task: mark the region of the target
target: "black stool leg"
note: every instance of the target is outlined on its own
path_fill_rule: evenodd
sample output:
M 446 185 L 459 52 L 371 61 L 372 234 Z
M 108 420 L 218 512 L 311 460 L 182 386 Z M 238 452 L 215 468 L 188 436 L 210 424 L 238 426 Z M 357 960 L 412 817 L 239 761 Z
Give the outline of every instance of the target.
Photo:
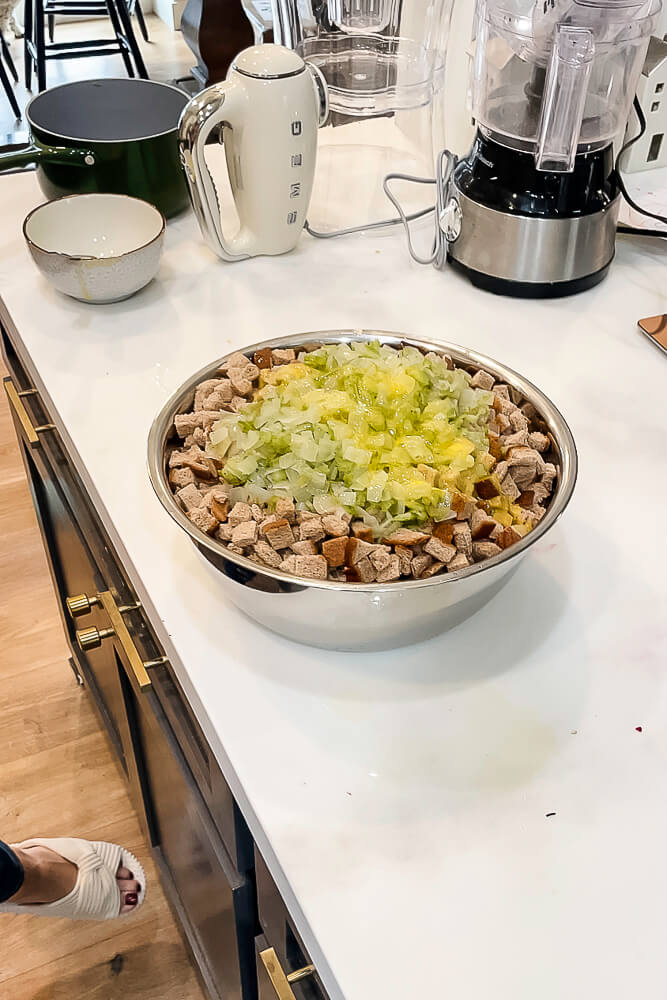
M 25 83 L 27 91 L 31 89 L 33 62 L 30 46 L 33 40 L 33 0 L 25 0 L 24 11 L 24 63 Z
M 0 44 L 2 48 L 2 52 L 10 72 L 15 82 L 18 82 L 18 73 L 5 38 L 0 30 Z
M 55 23 L 55 16 L 52 14 L 48 14 L 48 34 L 50 43 L 53 43 L 54 39 Z
M 136 0 L 134 7 L 134 12 L 136 16 L 140 31 L 145 42 L 149 43 L 149 37 L 145 20 L 140 0 Z
M 34 0 L 35 5 L 34 10 L 34 21 L 33 25 L 34 33 L 34 41 L 37 59 L 37 77 L 38 91 L 41 92 L 46 89 L 46 63 L 45 52 L 44 21 L 43 0 Z
M 0 59 L 0 82 L 1 82 L 13 111 L 17 119 L 21 119 L 21 112 L 9 78 L 1 58 Z
M 124 37 L 114 0 L 107 0 L 107 7 L 111 24 L 119 44 L 120 49 L 120 53 L 123 59 L 128 77 L 135 78 L 135 73 L 131 59 L 128 50 L 129 47 Z M 124 0 L 119 1 L 124 4 Z
M 115 5 L 122 29 L 122 33 L 128 44 L 131 51 L 138 74 L 142 79 L 149 79 L 149 77 L 141 52 L 135 37 L 125 0 L 118 0 L 117 4 L 114 0 L 107 0 L 108 6 Z

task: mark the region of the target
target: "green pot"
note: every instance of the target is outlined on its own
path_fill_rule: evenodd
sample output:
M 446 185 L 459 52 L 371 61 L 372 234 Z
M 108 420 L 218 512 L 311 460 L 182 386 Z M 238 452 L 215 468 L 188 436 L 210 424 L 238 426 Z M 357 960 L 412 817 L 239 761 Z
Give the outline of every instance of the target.
M 30 102 L 25 114 L 30 126 L 30 145 L 0 155 L 0 173 L 36 163 L 39 183 L 46 197 L 51 200 L 65 195 L 97 192 L 129 195 L 152 203 L 168 218 L 188 208 L 189 197 L 178 149 L 178 124 L 182 110 L 188 102 L 188 96 L 176 87 L 139 79 L 109 79 L 75 82 L 45 91 Z

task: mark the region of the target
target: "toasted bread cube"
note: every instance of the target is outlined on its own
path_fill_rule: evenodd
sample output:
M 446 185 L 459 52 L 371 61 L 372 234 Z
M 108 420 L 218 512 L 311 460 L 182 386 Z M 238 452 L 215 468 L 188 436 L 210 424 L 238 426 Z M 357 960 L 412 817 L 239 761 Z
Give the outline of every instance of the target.
M 229 522 L 233 528 L 243 522 L 252 520 L 252 513 L 250 505 L 244 502 L 236 502 L 229 512 L 228 518 Z
M 272 359 L 273 365 L 278 366 L 290 363 L 296 361 L 296 355 L 294 349 L 274 349 L 272 352 Z
M 354 566 L 363 559 L 369 556 L 371 552 L 375 550 L 375 546 L 356 537 L 349 537 L 346 541 L 346 564 L 351 567 Z
M 282 557 L 267 541 L 259 540 L 254 546 L 253 551 L 263 563 L 273 568 L 279 568 L 283 561 Z
M 339 537 L 327 540 L 322 543 L 322 554 L 325 558 L 330 568 L 338 568 L 344 566 L 346 561 L 346 552 L 348 540 L 347 537 Z M 306 544 L 305 542 L 298 544 Z
M 325 532 L 319 517 L 304 520 L 299 527 L 299 539 L 303 541 L 308 540 L 316 542 L 322 540 L 325 536 Z
M 428 567 L 422 572 L 419 578 L 422 579 L 430 578 L 438 573 L 445 567 L 445 563 L 439 561 L 435 561 Z
M 326 559 L 320 555 L 296 555 L 296 574 L 308 578 L 325 580 L 327 577 L 328 567 Z
M 424 547 L 424 552 L 432 556 L 437 561 L 447 565 L 456 555 L 457 553 L 455 546 L 441 542 L 438 538 L 434 536 L 428 541 Z
M 466 522 L 455 525 L 453 537 L 453 542 L 458 552 L 463 555 L 468 559 L 472 557 L 472 535 L 470 527 Z
M 296 561 L 298 557 L 294 554 L 290 554 L 283 560 L 279 566 L 280 570 L 286 573 L 296 574 Z
M 296 517 L 294 501 L 288 498 L 281 497 L 276 500 L 275 513 L 278 519 L 286 519 L 290 524 L 294 524 Z
M 240 547 L 245 548 L 254 545 L 257 540 L 258 528 L 256 520 L 242 522 L 232 529 L 231 543 Z
M 400 570 L 401 576 L 407 576 L 411 575 L 411 566 L 414 553 L 410 548 L 402 546 L 396 546 L 395 552 L 399 559 Z
M 263 534 L 274 549 L 279 550 L 291 546 L 295 539 L 291 527 L 286 519 L 278 519 L 263 527 Z
M 447 565 L 447 572 L 455 572 L 467 568 L 469 564 L 468 558 L 460 551 Z
M 430 555 L 424 553 L 415 556 L 412 561 L 411 568 L 412 576 L 416 579 L 420 578 L 424 571 L 434 562 Z
M 374 539 L 373 530 L 362 521 L 353 521 L 350 526 L 351 534 L 355 537 L 367 542 L 372 543 Z
M 488 391 L 489 391 L 494 387 L 495 379 L 488 372 L 480 369 L 472 378 L 470 383 L 472 388 L 482 389 Z
M 480 540 L 489 537 L 496 525 L 496 520 L 477 507 L 472 517 L 471 524 L 471 532 L 473 540 Z
M 254 363 L 260 370 L 267 369 L 272 367 L 272 353 L 270 348 L 265 348 L 255 352 L 253 359 Z
M 352 568 L 358 578 L 358 582 L 365 583 L 371 583 L 375 581 L 376 577 L 376 572 L 375 568 L 368 557 L 364 557 L 356 563 Z
M 513 527 L 510 526 L 505 528 L 499 536 L 495 539 L 496 543 L 501 549 L 505 549 L 520 540 L 521 536 Z
M 530 432 L 528 436 L 528 445 L 539 453 L 542 453 L 548 450 L 550 442 L 548 436 L 540 432 Z
M 190 483 L 177 491 L 176 496 L 183 509 L 188 512 L 201 506 L 203 502 L 202 495 L 194 484 Z
M 291 547 L 293 552 L 297 555 L 315 555 L 320 554 L 316 543 L 311 540 L 302 540 L 293 543 Z
M 169 481 L 171 486 L 175 489 L 181 489 L 190 484 L 195 484 L 196 480 L 194 472 L 188 467 L 184 467 L 180 468 L 171 468 L 169 474 Z
M 393 545 L 401 545 L 407 547 L 425 543 L 429 539 L 429 535 L 423 532 L 418 531 L 405 528 L 402 528 L 395 531 L 390 535 L 386 536 L 383 540 L 386 544 Z
M 335 537 L 340 537 L 349 534 L 349 523 L 339 516 L 332 514 L 322 516 L 322 527 L 327 535 Z
M 376 581 L 379 583 L 384 583 L 393 581 L 399 579 L 401 574 L 400 560 L 397 554 L 390 554 L 386 565 L 381 569 L 376 567 L 377 571 Z
M 481 541 L 473 541 L 473 557 L 476 562 L 485 560 L 499 554 L 502 550 L 497 544 L 488 540 Z
M 218 528 L 219 524 L 218 520 L 203 506 L 193 508 L 193 509 L 187 512 L 187 516 L 195 526 L 205 533 L 211 535 Z

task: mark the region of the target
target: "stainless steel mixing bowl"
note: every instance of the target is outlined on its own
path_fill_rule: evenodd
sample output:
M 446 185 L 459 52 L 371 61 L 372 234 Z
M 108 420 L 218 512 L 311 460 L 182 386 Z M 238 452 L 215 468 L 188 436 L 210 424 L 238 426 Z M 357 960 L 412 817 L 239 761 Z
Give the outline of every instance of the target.
M 250 617 L 285 637 L 307 644 L 336 650 L 377 650 L 393 648 L 419 641 L 451 628 L 480 609 L 507 582 L 530 547 L 553 527 L 571 498 L 577 476 L 577 454 L 571 431 L 559 411 L 535 386 L 514 371 L 478 353 L 454 345 L 411 339 L 400 334 L 369 330 L 340 330 L 303 333 L 254 344 L 243 350 L 250 357 L 263 347 L 301 349 L 307 345 L 376 340 L 395 347 L 406 345 L 450 356 L 458 366 L 472 370 L 483 368 L 516 389 L 536 408 L 547 428 L 559 474 L 553 496 L 544 518 L 526 537 L 493 558 L 458 572 L 419 581 L 406 580 L 388 584 L 350 584 L 327 581 L 301 580 L 229 552 L 223 544 L 197 530 L 178 505 L 169 486 L 166 456 L 175 414 L 191 409 L 196 385 L 214 374 L 224 358 L 218 359 L 192 376 L 167 402 L 152 425 L 148 443 L 148 463 L 152 486 L 167 512 L 186 531 L 203 555 L 220 570 L 221 584 L 228 598 Z

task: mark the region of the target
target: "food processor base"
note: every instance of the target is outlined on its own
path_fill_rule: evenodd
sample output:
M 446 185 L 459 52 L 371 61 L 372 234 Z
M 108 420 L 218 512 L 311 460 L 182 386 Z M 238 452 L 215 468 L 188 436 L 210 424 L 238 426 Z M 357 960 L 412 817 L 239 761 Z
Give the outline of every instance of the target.
M 475 287 L 500 295 L 518 298 L 533 299 L 559 298 L 577 294 L 593 287 L 603 281 L 607 274 L 611 265 L 611 261 L 594 273 L 576 279 L 554 282 L 536 282 L 516 281 L 499 278 L 477 271 L 448 256 L 448 261 L 455 269 L 468 278 Z

